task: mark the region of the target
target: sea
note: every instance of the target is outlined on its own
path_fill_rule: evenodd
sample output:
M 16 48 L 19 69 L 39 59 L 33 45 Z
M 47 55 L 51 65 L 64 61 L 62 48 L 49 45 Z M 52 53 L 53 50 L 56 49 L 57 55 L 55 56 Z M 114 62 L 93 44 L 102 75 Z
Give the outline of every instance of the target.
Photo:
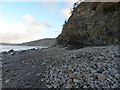
M 0 52 L 8 52 L 8 51 L 13 49 L 15 51 L 19 51 L 24 50 L 33 49 L 33 48 L 37 49 L 48 48 L 46 47 L 42 46 L 44 47 L 38 46 L 24 46 L 12 45 L 0 45 Z

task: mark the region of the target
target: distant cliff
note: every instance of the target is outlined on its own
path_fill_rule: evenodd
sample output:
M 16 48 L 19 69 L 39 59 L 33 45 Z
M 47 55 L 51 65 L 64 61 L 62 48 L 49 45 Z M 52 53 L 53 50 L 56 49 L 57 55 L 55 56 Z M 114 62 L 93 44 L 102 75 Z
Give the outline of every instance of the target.
M 41 46 L 50 47 L 55 46 L 56 42 L 56 38 L 45 38 L 43 39 L 37 40 L 23 43 L 19 44 L 15 44 L 14 42 L 14 44 L 10 43 L 0 43 L 0 45 L 6 45 L 19 46 Z
M 34 41 L 23 43 L 18 45 L 20 45 L 33 46 L 45 46 L 50 47 L 54 45 L 55 45 L 56 41 L 56 39 L 50 38 L 44 38 L 46 39 L 42 39 Z
M 119 27 L 120 15 L 119 17 L 120 9 L 120 2 L 101 2 L 103 3 L 97 2 L 82 2 L 75 8 L 71 16 L 65 24 L 64 24 L 62 32 L 57 38 L 57 44 L 60 45 L 66 46 L 70 45 L 80 47 L 84 46 L 105 45 L 118 44 L 119 42 L 119 33 L 120 31 L 118 25 Z

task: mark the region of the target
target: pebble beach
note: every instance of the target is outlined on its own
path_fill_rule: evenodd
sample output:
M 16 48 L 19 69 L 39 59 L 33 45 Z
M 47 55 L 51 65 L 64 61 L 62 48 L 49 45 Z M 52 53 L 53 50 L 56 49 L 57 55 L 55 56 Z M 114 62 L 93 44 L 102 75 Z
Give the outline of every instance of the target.
M 86 47 L 79 49 L 69 50 L 65 48 L 67 47 L 55 47 L 40 49 L 32 49 L 28 50 L 16 51 L 12 50 L 8 52 L 2 52 L 1 54 L 2 68 L 2 87 L 5 88 L 120 88 L 120 74 L 119 76 L 120 70 L 120 53 L 118 45 L 112 45 L 110 46 L 98 46 Z

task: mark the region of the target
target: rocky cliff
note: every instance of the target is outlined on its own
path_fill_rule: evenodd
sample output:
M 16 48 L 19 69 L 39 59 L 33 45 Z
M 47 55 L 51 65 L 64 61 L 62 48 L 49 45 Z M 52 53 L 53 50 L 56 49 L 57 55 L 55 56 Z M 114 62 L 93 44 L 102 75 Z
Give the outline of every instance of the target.
M 57 38 L 57 44 L 67 46 L 69 45 L 72 46 L 80 47 L 87 46 L 106 45 L 117 44 L 119 43 L 119 24 L 120 19 L 119 15 L 120 11 L 120 2 L 86 2 L 82 2 L 75 8 L 71 16 L 65 24 L 64 24 L 62 32 Z

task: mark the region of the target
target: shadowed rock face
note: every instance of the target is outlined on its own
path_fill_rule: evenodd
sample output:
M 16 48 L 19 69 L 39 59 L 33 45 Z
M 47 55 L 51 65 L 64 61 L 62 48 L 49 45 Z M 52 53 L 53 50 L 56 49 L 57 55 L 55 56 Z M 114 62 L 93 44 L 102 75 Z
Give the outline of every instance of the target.
M 69 46 L 67 45 L 79 47 L 86 46 L 103 45 L 117 44 L 119 43 L 118 34 L 119 36 L 118 30 L 119 30 L 118 26 L 120 18 L 118 15 L 119 15 L 120 9 L 120 2 L 106 2 L 102 3 L 96 2 L 82 2 L 84 3 L 80 3 L 74 11 L 71 16 L 65 24 L 63 28 L 62 32 L 57 38 L 57 44 L 67 46 Z

